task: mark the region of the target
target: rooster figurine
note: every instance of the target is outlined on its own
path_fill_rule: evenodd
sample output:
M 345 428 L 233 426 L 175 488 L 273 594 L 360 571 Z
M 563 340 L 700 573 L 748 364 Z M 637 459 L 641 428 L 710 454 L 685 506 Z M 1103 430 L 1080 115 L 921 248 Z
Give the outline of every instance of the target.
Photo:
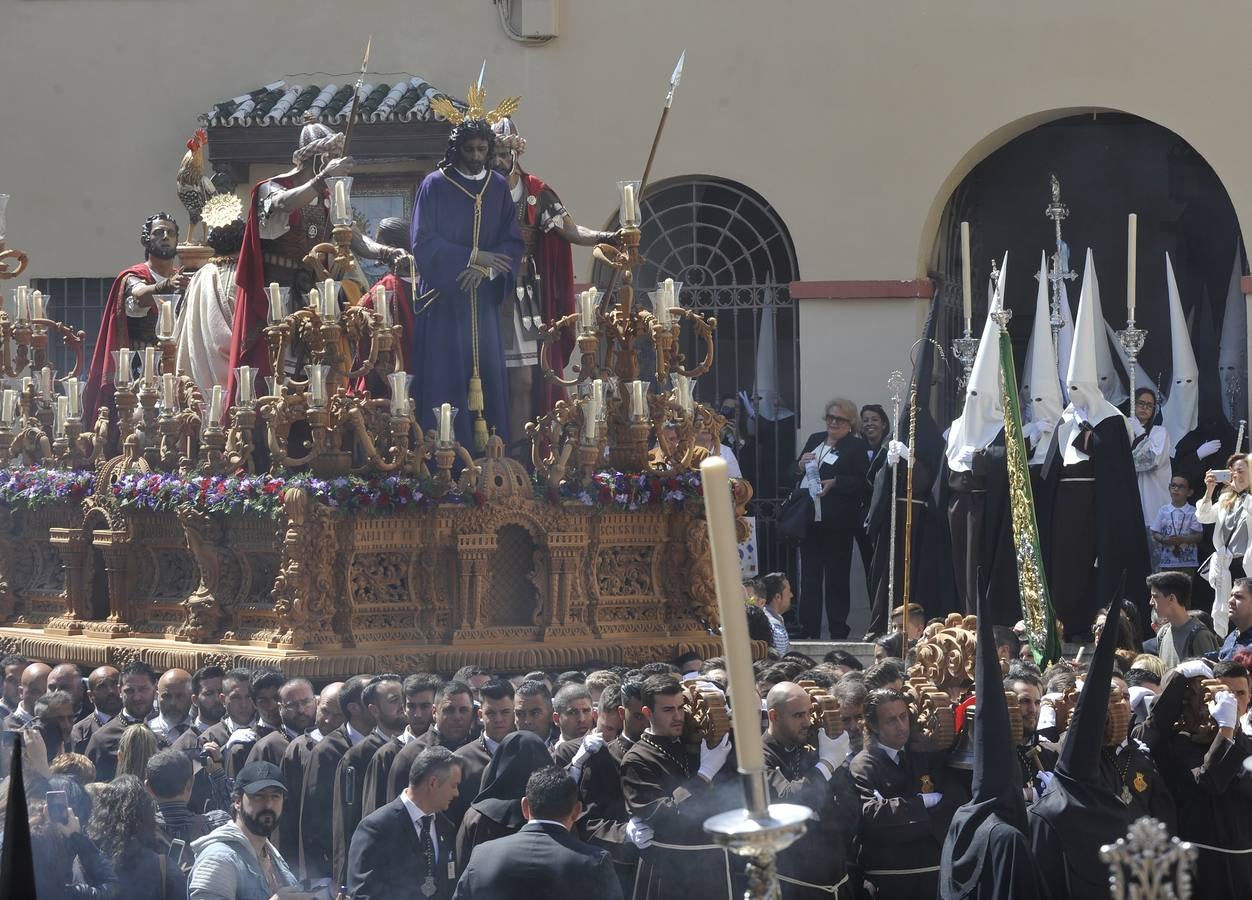
M 196 226 L 200 224 L 202 236 L 208 234 L 201 220 L 201 213 L 208 198 L 217 192 L 211 181 L 205 174 L 203 148 L 209 143 L 205 129 L 197 129 L 192 138 L 186 142 L 187 151 L 183 157 L 176 177 L 178 197 L 189 215 L 189 224 L 186 241 L 193 242 Z

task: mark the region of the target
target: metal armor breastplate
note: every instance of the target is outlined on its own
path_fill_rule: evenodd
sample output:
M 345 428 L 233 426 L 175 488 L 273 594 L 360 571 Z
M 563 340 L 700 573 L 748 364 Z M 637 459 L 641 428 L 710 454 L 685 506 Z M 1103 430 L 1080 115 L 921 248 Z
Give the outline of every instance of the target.
M 277 281 L 283 285 L 290 285 L 290 275 L 299 267 L 304 257 L 315 244 L 331 238 L 328 226 L 328 209 L 321 199 L 300 209 L 298 221 L 281 236 L 275 239 L 261 241 L 267 281 Z

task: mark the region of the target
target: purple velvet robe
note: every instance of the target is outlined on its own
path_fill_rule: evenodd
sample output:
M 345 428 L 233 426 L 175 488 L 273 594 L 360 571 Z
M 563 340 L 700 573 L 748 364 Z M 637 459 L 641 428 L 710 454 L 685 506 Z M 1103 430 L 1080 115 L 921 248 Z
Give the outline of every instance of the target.
M 415 321 L 416 357 L 413 388 L 419 420 L 426 430 L 437 426 L 434 409 L 446 401 L 459 410 L 455 423 L 456 440 L 473 449 L 472 426 L 475 415 L 468 410 L 468 383 L 473 370 L 470 297 L 457 286 L 456 278 L 468 265 L 473 244 L 474 202 L 449 179 L 453 179 L 473 195 L 484 189 L 478 249 L 507 255 L 515 272 L 523 250 L 515 209 L 505 177 L 493 171 L 488 174 L 488 185 L 464 177 L 453 169 L 432 171 L 421 183 L 416 196 L 411 232 L 412 249 L 419 271 L 419 293 L 435 289 L 440 295 Z M 512 283 L 509 273 L 497 273 L 493 279 L 484 279 L 477 291 L 477 316 L 480 375 L 483 383 L 485 420 L 508 443 L 507 382 L 499 323 L 499 307 Z

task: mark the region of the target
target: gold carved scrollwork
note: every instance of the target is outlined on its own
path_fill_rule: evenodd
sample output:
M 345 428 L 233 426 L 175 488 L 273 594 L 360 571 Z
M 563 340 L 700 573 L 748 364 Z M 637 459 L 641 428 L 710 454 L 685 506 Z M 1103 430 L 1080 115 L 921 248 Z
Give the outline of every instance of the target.
M 336 543 L 332 510 L 310 498 L 303 488 L 287 488 L 283 493 L 283 507 L 287 522 L 282 544 L 280 568 L 274 587 L 274 607 L 278 625 L 274 642 L 280 645 L 323 645 L 335 642 L 332 624 L 334 612 Z

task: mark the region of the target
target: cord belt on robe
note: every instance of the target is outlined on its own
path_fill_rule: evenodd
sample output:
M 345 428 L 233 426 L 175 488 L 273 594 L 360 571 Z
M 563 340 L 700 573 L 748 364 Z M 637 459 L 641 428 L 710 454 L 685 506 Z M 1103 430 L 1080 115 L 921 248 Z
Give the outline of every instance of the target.
M 483 414 L 485 406 L 479 364 L 479 349 L 477 303 L 477 288 L 472 286 L 469 290 L 470 303 L 472 371 L 468 387 L 467 406 L 476 416 L 473 423 L 475 448 L 479 451 L 485 450 L 488 438 L 487 424 Z M 470 268 L 475 268 L 486 277 L 487 270 L 475 262 L 479 246 L 483 198 L 490 183 L 490 177 L 483 179 L 483 186 L 475 195 L 452 178 L 445 179 L 472 200 L 474 209 Z

